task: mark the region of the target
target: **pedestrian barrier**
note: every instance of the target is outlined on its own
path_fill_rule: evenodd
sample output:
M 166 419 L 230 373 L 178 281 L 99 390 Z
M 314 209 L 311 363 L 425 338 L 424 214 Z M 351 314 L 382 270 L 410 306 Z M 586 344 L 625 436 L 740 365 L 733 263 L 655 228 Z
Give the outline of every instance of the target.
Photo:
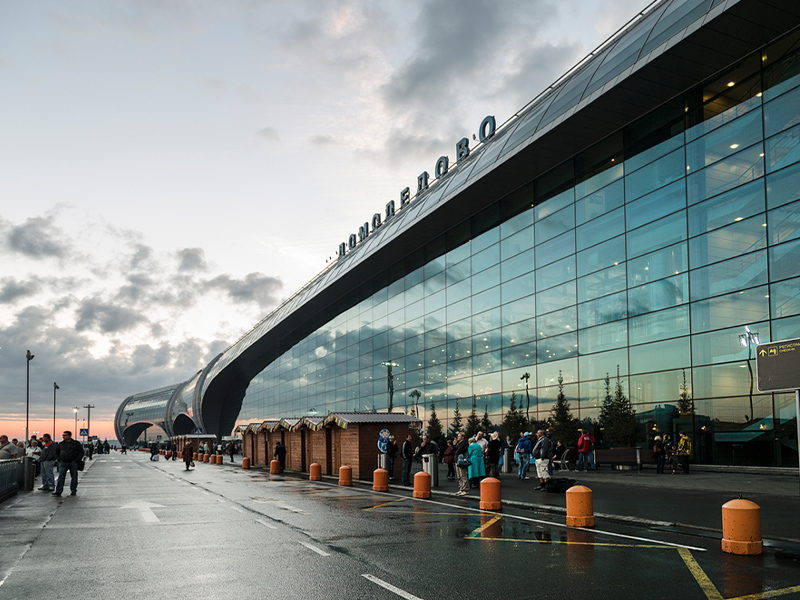
M 242 469 L 246 470 L 250 469 L 251 460 L 250 458 L 246 456 L 242 458 Z
M 279 460 L 275 459 L 270 462 L 270 474 L 279 474 L 280 472 L 280 464 Z
M 194 461 L 198 460 L 198 453 L 194 452 L 193 452 L 192 456 L 192 460 Z
M 312 463 L 309 468 L 309 481 L 319 481 L 322 479 L 321 470 L 321 465 L 317 463 Z
M 593 510 L 593 495 L 592 490 L 584 486 L 577 485 L 570 488 L 566 491 L 566 509 L 567 513 L 566 522 L 567 526 L 580 527 L 594 527 L 595 524 Z
M 388 482 L 388 470 L 380 468 L 374 471 L 373 476 L 373 491 L 388 491 L 389 487 Z
M 352 468 L 347 465 L 342 465 L 339 470 L 339 485 L 344 486 L 352 486 Z
M 502 509 L 501 492 L 501 483 L 499 479 L 491 477 L 486 477 L 480 483 L 480 499 L 479 508 L 482 510 L 488 510 L 497 511 Z M 415 483 L 416 486 L 416 478 Z
M 206 463 L 210 462 L 210 455 L 208 454 L 204 454 L 203 457 L 203 462 Z
M 216 455 L 216 464 L 219 465 L 223 465 L 223 455 L 219 454 L 220 455 Z
M 19 491 L 18 474 L 18 461 L 14 459 L 0 460 L 0 502 L 15 495 Z
M 431 498 L 431 481 L 432 479 L 430 474 L 420 470 L 414 477 L 414 490 L 412 496 L 415 498 L 427 499 Z
M 722 519 L 723 529 L 722 548 L 723 552 L 741 555 L 762 555 L 762 540 L 760 507 L 751 501 L 740 498 L 729 501 L 722 506 Z

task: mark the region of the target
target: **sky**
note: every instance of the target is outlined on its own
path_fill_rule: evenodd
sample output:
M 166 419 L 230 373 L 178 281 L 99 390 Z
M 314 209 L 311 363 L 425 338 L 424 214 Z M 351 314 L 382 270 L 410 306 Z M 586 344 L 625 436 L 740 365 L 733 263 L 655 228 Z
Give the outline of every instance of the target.
M 0 1 L 0 433 L 25 438 L 27 365 L 30 369 L 29 432 L 53 432 L 54 382 L 56 390 L 56 432 L 74 428 L 76 406 L 80 429 L 92 404 L 91 434 L 113 439 L 113 414 L 127 396 L 187 380 L 326 266 L 340 244 L 426 170 L 432 173 L 439 155 L 454 157 L 457 140 L 475 135 L 484 116 L 493 115 L 501 125 L 649 4 L 651 0 L 351 0 L 116 0 Z

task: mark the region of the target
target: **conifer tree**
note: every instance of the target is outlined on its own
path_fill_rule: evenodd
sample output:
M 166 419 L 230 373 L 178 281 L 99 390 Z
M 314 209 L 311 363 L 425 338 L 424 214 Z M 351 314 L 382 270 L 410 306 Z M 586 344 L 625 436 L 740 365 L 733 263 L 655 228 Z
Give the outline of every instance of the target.
M 476 410 L 476 399 L 473 395 L 472 402 L 472 409 L 470 414 L 467 419 L 465 430 L 465 434 L 468 439 L 476 434 L 480 429 L 480 419 L 477 415 Z
M 578 435 L 578 421 L 572 414 L 570 408 L 570 404 L 567 400 L 564 391 L 563 376 L 561 371 L 559 371 L 558 382 L 558 393 L 556 401 L 551 410 L 551 415 L 548 421 L 553 441 L 561 440 L 564 445 L 568 447 L 576 442 Z
M 637 440 L 640 427 L 635 411 L 629 399 L 624 392 L 621 377 L 617 366 L 617 378 L 614 388 L 614 392 L 611 396 L 610 383 L 608 373 L 605 379 L 606 394 L 601 411 L 600 422 L 603 429 L 604 440 L 613 446 L 629 446 L 634 444 Z
M 454 412 L 453 413 L 453 417 L 449 428 L 448 433 L 450 437 L 455 438 L 462 429 L 462 421 L 461 414 L 459 408 L 459 399 L 456 399 Z
M 517 409 L 517 398 L 516 393 L 512 393 L 509 404 L 509 408 L 505 413 L 502 424 L 502 430 L 504 435 L 510 435 L 512 439 L 516 441 L 521 432 L 525 431 L 528 425 L 524 415 Z
M 432 400 L 431 405 L 431 411 L 426 432 L 430 440 L 434 440 L 439 439 L 442 435 L 442 426 L 440 420 L 439 420 L 435 410 L 435 404 Z
M 488 410 L 488 403 L 485 406 L 485 411 L 480 423 L 481 430 L 486 431 L 492 429 L 493 425 L 489 417 Z
M 683 373 L 683 381 L 678 400 L 678 412 L 681 414 L 687 414 L 694 411 L 693 404 L 690 393 L 689 395 L 686 379 L 686 373 L 684 368 Z

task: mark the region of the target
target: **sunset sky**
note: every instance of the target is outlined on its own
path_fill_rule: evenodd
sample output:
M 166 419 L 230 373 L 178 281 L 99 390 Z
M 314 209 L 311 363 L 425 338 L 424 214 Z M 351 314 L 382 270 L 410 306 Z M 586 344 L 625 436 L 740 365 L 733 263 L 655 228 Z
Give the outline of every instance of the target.
M 26 349 L 36 355 L 30 364 L 30 431 L 53 432 L 53 383 L 58 382 L 56 435 L 74 426 L 73 406 L 80 407 L 79 428 L 92 404 L 92 434 L 113 439 L 113 414 L 125 396 L 186 380 L 322 269 L 338 247 L 361 224 L 444 155 L 453 157 L 456 140 L 473 135 L 485 115 L 494 115 L 500 125 L 651 2 L 639 0 L 379 1 L 186 0 L 42 1 L 7 0 L 0 7 L 0 433 L 25 438 Z

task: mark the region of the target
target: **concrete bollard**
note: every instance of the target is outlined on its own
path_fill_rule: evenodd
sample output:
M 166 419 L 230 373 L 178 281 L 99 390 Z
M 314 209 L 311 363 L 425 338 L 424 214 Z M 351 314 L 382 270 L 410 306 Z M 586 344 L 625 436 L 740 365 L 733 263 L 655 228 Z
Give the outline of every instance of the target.
M 380 468 L 374 471 L 373 476 L 374 483 L 373 484 L 373 491 L 388 491 L 389 487 L 388 482 L 388 470 Z
M 243 457 L 242 460 L 242 469 L 246 470 L 250 469 L 251 461 L 249 457 Z
M 352 486 L 352 469 L 350 466 L 344 465 L 339 468 L 339 485 L 344 486 Z
M 270 462 L 270 474 L 279 474 L 280 472 L 280 462 L 276 459 L 275 459 Z
M 415 498 L 427 499 L 431 498 L 431 483 L 432 477 L 428 472 L 420 471 L 414 477 L 414 490 L 412 496 Z
M 490 510 L 495 511 L 502 510 L 501 491 L 501 482 L 498 478 L 487 477 L 482 480 L 480 484 L 480 499 L 479 508 L 482 510 Z
M 317 463 L 312 463 L 309 468 L 309 481 L 320 481 L 322 478 L 321 469 L 321 465 Z
M 595 524 L 593 510 L 593 495 L 592 490 L 584 486 L 577 485 L 568 489 L 566 493 L 566 509 L 567 513 L 566 522 L 567 526 L 580 527 L 594 527 Z
M 761 518 L 760 507 L 752 501 L 739 498 L 729 501 L 722 506 L 722 519 L 723 531 L 722 548 L 723 552 L 741 555 L 761 555 L 763 550 L 762 543 Z

